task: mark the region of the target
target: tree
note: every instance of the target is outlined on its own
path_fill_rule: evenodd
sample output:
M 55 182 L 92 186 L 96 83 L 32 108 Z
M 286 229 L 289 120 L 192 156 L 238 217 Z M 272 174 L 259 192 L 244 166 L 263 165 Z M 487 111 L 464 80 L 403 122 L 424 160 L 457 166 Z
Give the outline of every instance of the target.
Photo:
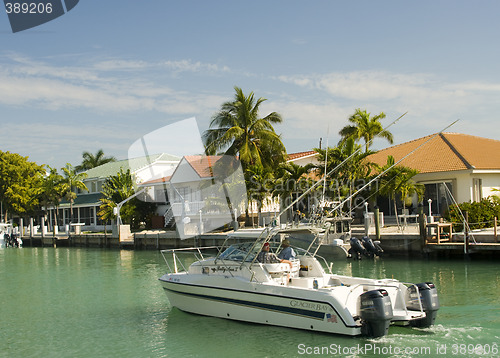
M 294 201 L 293 194 L 299 195 L 299 193 L 308 189 L 312 184 L 307 177 L 310 171 L 316 168 L 314 164 L 310 163 L 304 166 L 301 166 L 292 162 L 288 162 L 279 166 L 275 174 L 277 178 L 275 187 L 272 195 L 279 195 L 284 199 L 283 208 L 289 205 Z M 289 217 L 293 216 L 288 213 Z M 293 207 L 289 209 L 293 211 Z M 297 203 L 297 209 L 298 207 L 299 203 Z
M 272 189 L 270 186 L 274 179 L 272 171 L 266 168 L 261 165 L 250 165 L 246 170 L 247 182 L 247 186 L 248 200 L 250 204 L 253 200 L 257 203 L 258 213 L 259 220 L 261 215 L 263 205 L 268 195 Z M 246 210 L 247 223 L 248 221 L 248 207 Z M 258 224 L 260 225 L 260 221 Z
M 209 128 L 203 135 L 207 154 L 212 155 L 222 151 L 227 155 L 238 156 L 242 164 L 244 170 L 251 165 L 261 165 L 269 169 L 285 160 L 286 151 L 280 137 L 275 131 L 272 125 L 276 123 L 282 123 L 282 116 L 274 111 L 262 118 L 259 117 L 259 107 L 267 99 L 261 98 L 256 100 L 252 91 L 247 97 L 239 87 L 234 87 L 236 92 L 234 100 L 221 105 L 221 109 L 213 117 Z
M 41 204 L 46 207 L 51 206 L 55 207 L 54 215 L 55 213 L 55 222 L 54 226 L 58 226 L 58 219 L 57 215 L 58 211 L 58 207 L 61 201 L 64 196 L 64 183 L 63 185 L 64 178 L 59 174 L 58 174 L 56 169 L 48 166 L 49 174 L 44 178 L 42 186 L 42 191 L 40 200 Z M 53 230 L 53 234 L 55 237 L 55 230 Z
M 406 199 L 416 194 L 419 200 L 422 200 L 424 193 L 424 186 L 421 184 L 415 183 L 412 178 L 419 172 L 417 170 L 403 166 L 394 166 L 395 160 L 393 156 L 388 156 L 386 165 L 381 168 L 381 172 L 390 169 L 381 177 L 379 190 L 381 194 L 386 196 L 393 200 L 395 213 L 397 222 L 399 226 L 399 217 L 397 211 L 396 199 L 398 195 L 403 203 L 403 209 L 406 209 Z
M 368 179 L 375 165 L 367 160 L 367 157 L 374 153 L 369 150 L 365 152 L 360 151 L 362 145 L 356 144 L 354 137 L 349 137 L 340 141 L 336 147 L 332 148 L 328 148 L 328 156 L 325 149 L 315 149 L 319 154 L 318 159 L 321 164 L 317 167 L 319 173 L 324 175 L 325 167 L 324 163 L 327 156 L 326 170 L 328 174 L 336 168 L 338 169 L 333 175 L 336 181 L 332 181 L 328 187 L 331 190 L 337 191 L 330 194 L 337 196 L 339 201 L 343 201 L 343 197 L 350 197 L 348 204 L 349 212 L 352 208 L 353 195 L 358 181 Z
M 0 151 L 0 199 L 5 215 L 4 217 L 6 222 L 10 212 L 20 215 L 32 213 L 39 208 L 39 199 L 42 189 L 42 179 L 45 172 L 44 167 L 28 160 L 28 157 L 24 157 L 16 153 L 4 152 Z
M 121 169 L 117 174 L 108 178 L 103 186 L 102 192 L 103 196 L 98 213 L 99 217 L 105 222 L 115 218 L 114 209 L 121 202 L 135 194 L 135 187 L 133 179 L 129 169 L 125 172 Z M 138 224 L 139 222 L 146 221 L 155 208 L 155 204 L 142 201 L 137 198 L 133 198 L 122 206 L 120 210 L 120 216 L 124 222 L 132 226 Z
M 382 112 L 373 117 L 366 110 L 362 110 L 358 108 L 353 115 L 350 116 L 348 120 L 352 123 L 352 125 L 348 125 L 342 128 L 339 133 L 344 139 L 349 138 L 353 138 L 357 141 L 362 138 L 365 143 L 365 152 L 368 152 L 369 147 L 373 138 L 377 137 L 386 138 L 392 145 L 393 141 L 393 135 L 388 131 L 383 129 L 381 122 L 379 121 L 387 116 Z
M 116 158 L 112 156 L 106 157 L 102 149 L 99 149 L 95 155 L 89 152 L 85 151 L 81 154 L 83 159 L 81 164 L 75 167 L 75 172 L 82 172 L 99 166 L 107 163 L 116 161 Z
M 87 177 L 87 173 L 77 173 L 74 167 L 68 162 L 62 170 L 64 174 L 64 178 L 62 182 L 62 191 L 65 197 L 70 204 L 70 225 L 73 220 L 73 206 L 74 202 L 77 197 L 77 193 L 73 190 L 88 190 L 87 186 L 84 184 L 83 180 Z

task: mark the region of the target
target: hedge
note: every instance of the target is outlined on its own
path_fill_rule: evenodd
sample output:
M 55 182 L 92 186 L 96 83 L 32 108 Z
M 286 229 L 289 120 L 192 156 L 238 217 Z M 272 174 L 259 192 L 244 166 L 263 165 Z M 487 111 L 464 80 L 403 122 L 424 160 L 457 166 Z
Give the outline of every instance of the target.
M 478 229 L 493 226 L 493 221 L 495 217 L 500 218 L 500 202 L 490 197 L 482 199 L 480 202 L 465 202 L 458 205 L 463 214 L 466 210 L 468 213 L 468 218 L 470 229 Z M 454 205 L 449 207 L 448 211 L 445 215 L 445 218 L 449 221 L 460 225 L 456 225 L 462 228 L 463 220 L 457 207 Z

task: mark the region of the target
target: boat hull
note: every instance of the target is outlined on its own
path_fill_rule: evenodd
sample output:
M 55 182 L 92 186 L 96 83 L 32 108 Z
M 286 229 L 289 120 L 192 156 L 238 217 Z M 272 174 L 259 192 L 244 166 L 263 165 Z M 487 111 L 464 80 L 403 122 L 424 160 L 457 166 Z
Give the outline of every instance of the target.
M 159 279 L 171 304 L 181 310 L 192 313 L 235 320 L 323 332 L 354 336 L 361 335 L 361 326 L 355 322 L 345 309 L 339 306 L 332 297 L 321 293 L 305 290 L 303 295 L 297 296 L 297 291 L 291 292 L 289 288 L 258 283 L 246 284 L 237 278 L 228 277 L 223 287 L 217 285 L 215 281 L 211 284 L 205 279 L 202 284 L 193 279 L 195 275 L 168 274 Z

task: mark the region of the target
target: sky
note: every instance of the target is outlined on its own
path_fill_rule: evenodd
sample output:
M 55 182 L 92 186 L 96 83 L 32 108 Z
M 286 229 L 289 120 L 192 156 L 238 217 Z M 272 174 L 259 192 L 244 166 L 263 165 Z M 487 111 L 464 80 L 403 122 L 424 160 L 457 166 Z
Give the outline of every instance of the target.
M 458 123 L 446 130 L 500 140 L 500 67 L 499 22 L 500 2 L 496 1 L 323 1 L 255 1 L 81 0 L 76 7 L 61 17 L 31 29 L 12 34 L 6 12 L 0 13 L 0 150 L 19 153 L 33 161 L 59 168 L 68 163 L 78 165 L 83 151 L 95 152 L 102 148 L 106 154 L 125 160 L 132 144 L 160 128 L 194 117 L 201 133 L 208 128 L 212 117 L 224 102 L 233 100 L 234 85 L 267 99 L 261 106 L 260 116 L 276 111 L 282 115 L 283 123 L 275 126 L 289 153 L 312 150 L 323 137 L 323 144 L 335 145 L 339 139 L 338 133 L 357 108 L 365 109 L 373 115 L 384 112 L 387 116 L 382 122 L 385 126 L 404 113 L 409 112 L 390 128 L 396 144 L 438 132 L 457 119 Z M 381 150 L 390 144 L 377 139 L 372 148 Z M 164 140 L 166 149 L 175 141 L 167 135 Z

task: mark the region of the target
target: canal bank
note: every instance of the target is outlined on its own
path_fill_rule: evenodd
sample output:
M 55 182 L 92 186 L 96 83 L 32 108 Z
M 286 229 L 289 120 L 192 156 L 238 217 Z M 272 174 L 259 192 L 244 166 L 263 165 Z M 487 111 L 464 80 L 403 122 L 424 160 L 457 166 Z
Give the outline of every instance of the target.
M 422 237 L 415 226 L 408 226 L 404 228 L 390 227 L 381 228 L 380 237 L 380 243 L 385 255 L 396 256 L 411 256 L 426 257 L 431 256 L 442 257 L 479 256 L 500 257 L 500 245 L 492 230 L 469 233 L 469 242 L 466 246 L 463 233 L 455 233 L 451 239 L 445 239 L 438 242 L 436 238 L 431 236 Z M 122 240 L 109 233 L 83 233 L 70 235 L 46 236 L 35 235 L 22 237 L 25 247 L 76 247 L 145 250 L 155 250 L 204 246 L 221 246 L 226 239 L 229 232 L 209 233 L 183 240 L 178 237 L 176 231 L 158 230 L 132 233 Z M 353 236 L 359 237 L 364 235 L 362 231 L 353 228 Z M 239 238 L 232 238 L 228 240 L 229 244 L 237 242 Z M 374 234 L 370 234 L 371 238 L 376 239 Z
M 124 240 L 110 234 L 100 233 L 89 233 L 73 234 L 68 236 L 64 235 L 42 237 L 38 235 L 23 237 L 23 246 L 28 247 L 77 247 L 123 249 L 148 250 L 156 250 L 176 248 L 183 248 L 199 246 L 221 246 L 227 238 L 226 233 L 209 233 L 183 240 L 179 238 L 175 231 L 146 231 L 133 233 Z M 238 239 L 229 239 L 228 243 L 234 243 Z

